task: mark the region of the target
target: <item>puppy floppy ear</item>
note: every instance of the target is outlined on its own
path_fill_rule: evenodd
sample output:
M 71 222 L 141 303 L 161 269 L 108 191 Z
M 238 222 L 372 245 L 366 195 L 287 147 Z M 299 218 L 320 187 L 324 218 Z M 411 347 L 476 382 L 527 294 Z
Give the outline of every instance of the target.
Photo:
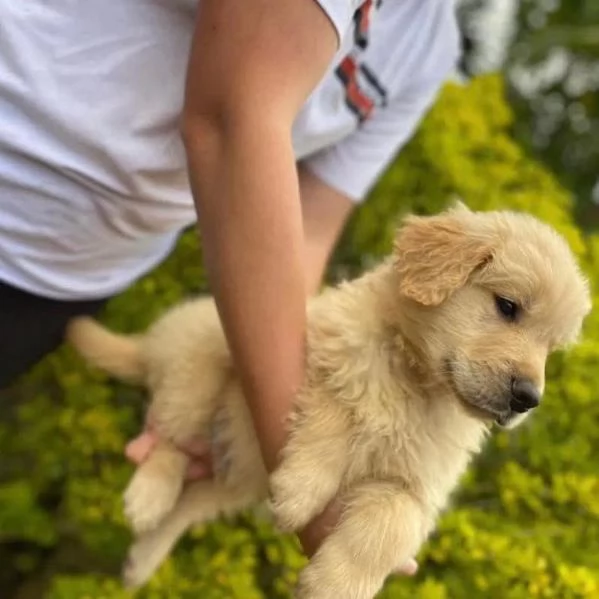
M 472 214 L 472 212 L 465 202 L 461 198 L 460 196 L 455 195 L 451 197 L 450 207 L 448 211 L 457 214 Z
M 395 267 L 400 276 L 400 293 L 409 298 L 423 305 L 430 306 L 438 305 L 448 298 L 455 290 L 464 285 L 472 272 L 493 258 L 493 242 L 483 235 L 476 235 L 476 227 L 467 222 L 471 218 L 465 218 L 468 214 L 475 218 L 474 213 L 461 209 L 451 210 L 437 216 L 425 217 L 410 216 L 406 218 L 396 237 L 394 252 Z

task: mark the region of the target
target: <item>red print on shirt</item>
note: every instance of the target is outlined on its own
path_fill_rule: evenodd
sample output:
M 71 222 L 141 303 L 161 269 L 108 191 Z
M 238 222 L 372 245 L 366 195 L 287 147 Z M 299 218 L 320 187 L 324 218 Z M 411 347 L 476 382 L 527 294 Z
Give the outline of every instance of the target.
M 355 14 L 354 16 L 355 30 L 355 43 L 361 48 L 365 48 L 368 44 L 368 36 L 371 20 L 371 14 L 374 4 L 373 0 L 367 0 Z M 377 6 L 380 4 L 380 1 Z
M 337 69 L 337 76 L 343 83 L 345 87 L 346 98 L 346 102 L 348 106 L 358 117 L 360 121 L 367 119 L 370 115 L 374 107 L 374 100 L 362 91 L 358 83 L 358 66 L 354 57 L 348 54 L 343 60 Z
M 369 36 L 373 10 L 379 7 L 382 0 L 367 0 L 354 15 L 354 39 L 355 49 L 343 59 L 336 70 L 336 75 L 343 85 L 345 90 L 345 98 L 347 106 L 356 116 L 361 123 L 369 118 L 376 106 L 386 103 L 386 91 L 372 71 L 364 64 L 359 61 L 359 54 L 366 49 L 369 43 Z

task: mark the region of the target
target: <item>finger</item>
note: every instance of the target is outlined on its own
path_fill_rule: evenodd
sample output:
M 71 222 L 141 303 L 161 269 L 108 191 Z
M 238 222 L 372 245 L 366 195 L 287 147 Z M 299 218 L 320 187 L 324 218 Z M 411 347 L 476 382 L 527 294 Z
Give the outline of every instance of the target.
M 419 566 L 415 559 L 411 558 L 399 568 L 397 569 L 397 573 L 408 576 L 414 576 L 418 571 Z
M 311 557 L 315 554 L 322 542 L 334 529 L 342 510 L 341 504 L 334 499 L 323 511 L 322 513 L 318 515 L 299 533 L 299 537 L 303 550 L 307 557 Z
M 139 435 L 127 444 L 125 450 L 125 454 L 128 459 L 135 464 L 139 464 L 147 459 L 148 456 L 156 444 L 156 436 L 146 430 Z
M 197 460 L 190 463 L 187 469 L 186 474 L 186 480 L 191 481 L 201 480 L 204 479 L 209 478 L 213 475 L 212 469 L 210 464 L 199 460 Z
M 211 449 L 209 444 L 203 439 L 194 439 L 179 446 L 179 449 L 190 457 L 193 458 L 204 458 L 209 455 Z

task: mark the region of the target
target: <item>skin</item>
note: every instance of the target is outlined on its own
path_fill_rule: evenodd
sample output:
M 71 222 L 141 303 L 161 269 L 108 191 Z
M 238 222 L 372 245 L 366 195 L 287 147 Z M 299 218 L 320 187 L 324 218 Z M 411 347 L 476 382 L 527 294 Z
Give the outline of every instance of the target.
M 182 125 L 182 132 L 203 245 L 204 259 L 212 290 L 252 416 L 267 469 L 274 470 L 285 439 L 284 422 L 303 377 L 306 295 L 317 289 L 332 248 L 351 209 L 351 202 L 296 165 L 291 139 L 292 124 L 303 103 L 325 73 L 337 50 L 338 40 L 332 24 L 315 2 L 288 0 L 252 0 L 250 7 L 247 0 L 202 0 L 190 57 Z M 338 508 L 333 504 L 299 536 L 306 554 L 312 554 L 336 520 Z M 155 443 L 151 427 L 126 449 L 131 460 L 141 462 Z M 189 474 L 194 477 L 210 475 L 207 447 L 200 441 L 196 447 L 183 448 L 198 457 Z M 403 567 L 409 574 L 415 569 L 413 563 Z
M 291 140 L 291 128 L 297 112 L 332 60 L 337 46 L 336 34 L 322 11 L 312 2 L 253 0 L 249 10 L 246 0 L 211 0 L 201 3 L 190 61 L 182 129 L 187 153 L 191 184 L 198 213 L 206 267 L 219 312 L 254 421 L 266 467 L 272 471 L 285 440 L 283 425 L 293 397 L 303 378 L 304 360 L 305 308 L 304 248 L 298 177 Z

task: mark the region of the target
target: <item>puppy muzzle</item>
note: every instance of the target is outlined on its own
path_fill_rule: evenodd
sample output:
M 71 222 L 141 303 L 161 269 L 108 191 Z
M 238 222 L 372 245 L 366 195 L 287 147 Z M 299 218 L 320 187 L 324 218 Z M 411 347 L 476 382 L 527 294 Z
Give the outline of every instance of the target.
M 511 395 L 509 399 L 509 408 L 504 412 L 500 414 L 496 417 L 496 423 L 503 427 L 510 427 L 520 422 L 529 411 L 539 406 L 541 399 L 541 393 L 536 385 L 528 379 L 520 378 L 513 378 L 511 385 Z
M 511 388 L 512 396 L 510 400 L 510 407 L 512 411 L 519 413 L 524 413 L 536 407 L 540 404 L 541 394 L 536 385 L 528 379 L 518 378 L 514 378 L 512 381 Z

